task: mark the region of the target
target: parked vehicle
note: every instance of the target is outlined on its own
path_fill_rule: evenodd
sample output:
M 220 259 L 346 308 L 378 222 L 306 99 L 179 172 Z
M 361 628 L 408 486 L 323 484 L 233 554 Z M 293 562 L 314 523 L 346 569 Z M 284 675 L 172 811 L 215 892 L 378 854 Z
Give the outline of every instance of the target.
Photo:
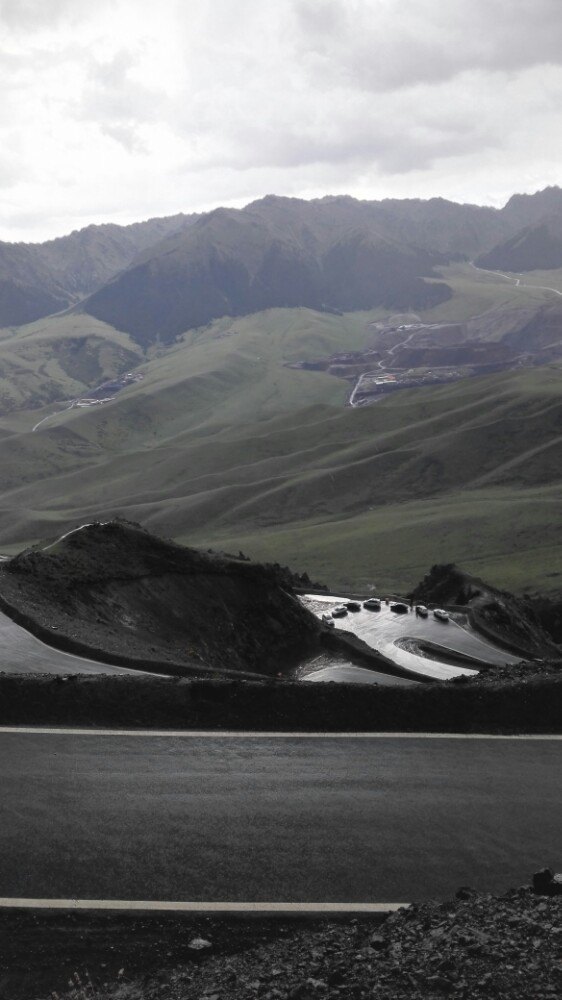
M 447 611 L 443 609 L 437 608 L 433 610 L 433 614 L 436 619 L 446 622 L 448 622 L 450 617 Z
M 391 602 L 389 606 L 391 611 L 398 614 L 404 614 L 408 613 L 409 609 L 407 604 L 400 602 Z
M 419 604 L 421 605 L 416 605 L 415 611 L 418 616 L 424 617 L 424 618 L 428 616 L 428 610 L 426 606 Z
M 357 601 L 348 601 L 345 605 L 348 611 L 357 612 L 361 610 L 361 603 Z
M 348 612 L 347 608 L 343 605 L 339 605 L 334 608 L 331 613 L 333 618 L 338 618 L 346 616 Z
M 363 608 L 370 610 L 381 610 L 381 601 L 377 598 L 373 597 L 368 599 L 363 602 Z

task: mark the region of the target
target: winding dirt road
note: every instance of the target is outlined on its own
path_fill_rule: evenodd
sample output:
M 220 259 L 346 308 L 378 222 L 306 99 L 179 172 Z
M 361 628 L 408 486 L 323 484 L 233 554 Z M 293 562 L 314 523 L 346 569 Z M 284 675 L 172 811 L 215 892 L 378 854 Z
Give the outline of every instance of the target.
M 478 267 L 472 260 L 469 265 L 474 269 L 483 273 L 490 274 L 494 274 L 504 278 L 511 283 L 513 287 L 519 287 L 540 290 L 544 290 L 552 292 L 557 295 L 562 297 L 562 291 L 549 286 L 543 286 L 526 283 L 521 281 L 521 279 L 495 270 Z

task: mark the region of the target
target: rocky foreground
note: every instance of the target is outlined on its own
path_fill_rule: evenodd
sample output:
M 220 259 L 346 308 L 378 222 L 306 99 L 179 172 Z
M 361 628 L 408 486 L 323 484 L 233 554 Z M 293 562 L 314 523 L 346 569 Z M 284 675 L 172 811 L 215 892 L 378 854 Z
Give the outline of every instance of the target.
M 234 954 L 213 939 L 212 924 L 192 933 L 186 945 L 192 959 L 179 967 L 129 981 L 125 969 L 112 985 L 99 986 L 94 982 L 84 990 L 77 984 L 65 997 L 97 996 L 100 1000 L 280 1000 L 323 1000 L 327 998 L 382 1000 L 433 1000 L 450 995 L 468 1000 L 554 1000 L 562 995 L 562 896 L 536 895 L 526 886 L 498 898 L 461 888 L 453 902 L 432 903 L 401 909 L 378 926 L 365 919 L 333 922 L 292 930 L 284 925 L 276 938 L 260 940 L 260 929 Z

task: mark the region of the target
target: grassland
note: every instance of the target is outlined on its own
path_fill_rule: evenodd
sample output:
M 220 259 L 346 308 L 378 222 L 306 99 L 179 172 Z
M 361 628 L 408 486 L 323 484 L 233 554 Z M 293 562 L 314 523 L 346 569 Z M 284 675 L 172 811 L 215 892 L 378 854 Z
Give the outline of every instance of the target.
M 0 330 L 0 413 L 4 415 L 21 410 L 30 410 L 83 394 L 87 389 L 137 363 L 141 356 L 139 349 L 127 336 L 99 321 L 83 315 L 68 313 L 40 320 L 20 328 L 4 328 Z
M 442 278 L 453 290 L 452 300 L 418 314 L 427 322 L 464 321 L 493 309 L 510 308 L 551 302 L 555 297 L 553 293 L 540 288 L 513 285 L 499 274 L 479 270 L 466 263 L 457 263 L 441 269 Z M 531 272 L 527 275 L 510 275 L 514 279 L 519 278 L 529 285 L 545 285 L 562 290 L 562 271 Z
M 562 272 L 559 268 L 555 270 L 535 270 L 522 273 L 517 273 L 506 271 L 505 274 L 515 280 L 519 279 L 522 285 L 524 285 L 527 291 L 531 288 L 537 288 L 537 290 L 548 288 L 554 288 L 562 293 Z
M 557 365 L 505 373 L 440 387 L 398 392 L 373 406 L 356 410 L 345 407 L 349 385 L 322 372 L 290 369 L 285 365 L 343 350 L 360 350 L 372 344 L 373 331 L 369 324 L 383 316 L 380 311 L 339 316 L 303 309 L 273 310 L 234 320 L 226 318 L 189 332 L 169 349 L 154 348 L 142 360 L 143 382 L 122 391 L 114 401 L 93 409 L 59 412 L 32 434 L 31 427 L 56 407 L 12 411 L 0 419 L 0 458 L 3 474 L 0 502 L 0 549 L 6 553 L 90 519 L 122 515 L 186 543 L 215 547 L 290 564 L 336 586 L 406 589 L 414 585 L 433 563 L 456 561 L 495 584 L 517 590 L 562 590 L 562 543 L 559 513 L 562 488 L 562 368 Z M 481 311 L 550 300 L 552 293 L 517 289 L 498 277 L 459 264 L 446 270 L 455 293 L 452 302 L 423 314 L 425 321 L 460 320 Z M 43 345 L 72 343 L 88 323 L 89 336 L 101 337 L 116 365 L 119 351 L 130 351 L 128 338 L 89 318 L 68 316 L 45 321 L 0 339 L 0 348 Z
M 310 520 L 252 533 L 199 537 L 198 544 L 245 551 L 254 559 L 290 564 L 305 569 L 313 579 L 328 583 L 331 587 L 363 592 L 369 590 L 403 593 L 414 587 L 434 563 L 456 562 L 469 572 L 482 577 L 492 584 L 516 592 L 559 593 L 562 588 L 562 531 L 559 514 L 562 497 L 562 486 L 558 484 L 546 490 L 522 490 L 495 489 L 447 494 L 443 497 L 389 504 L 349 518 L 335 518 L 321 522 Z

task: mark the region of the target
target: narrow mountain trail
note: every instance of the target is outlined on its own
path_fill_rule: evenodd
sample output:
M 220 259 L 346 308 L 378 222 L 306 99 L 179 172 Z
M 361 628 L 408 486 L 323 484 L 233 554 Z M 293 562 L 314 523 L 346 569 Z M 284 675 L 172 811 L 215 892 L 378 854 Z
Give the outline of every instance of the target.
M 550 291 L 557 295 L 562 297 L 562 291 L 549 286 L 541 286 L 522 282 L 520 278 L 516 278 L 508 274 L 494 270 L 479 267 L 472 261 L 470 261 L 470 265 L 473 269 L 489 274 L 495 274 L 504 278 L 511 283 L 514 288 L 517 287 Z

